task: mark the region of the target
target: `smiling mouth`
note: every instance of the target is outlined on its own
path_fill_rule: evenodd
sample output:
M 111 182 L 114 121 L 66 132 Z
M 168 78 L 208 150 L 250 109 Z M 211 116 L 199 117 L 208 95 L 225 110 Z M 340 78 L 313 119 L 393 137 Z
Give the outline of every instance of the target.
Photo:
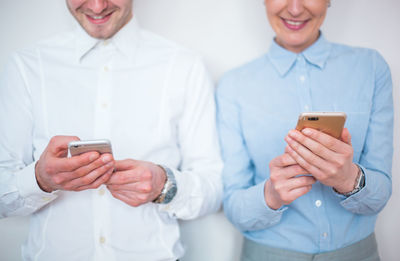
M 111 12 L 105 15 L 90 15 L 86 14 L 87 19 L 92 23 L 98 25 L 106 23 L 110 18 L 113 13 L 114 12 Z
M 305 27 L 309 20 L 299 21 L 292 20 L 281 18 L 284 24 L 288 29 L 292 30 L 296 30 L 296 31 L 301 29 Z

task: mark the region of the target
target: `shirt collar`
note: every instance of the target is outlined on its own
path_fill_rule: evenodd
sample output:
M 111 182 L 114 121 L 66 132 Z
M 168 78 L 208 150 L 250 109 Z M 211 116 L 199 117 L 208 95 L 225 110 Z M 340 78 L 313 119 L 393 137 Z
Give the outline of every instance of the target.
M 321 32 L 319 37 L 316 42 L 302 52 L 297 54 L 286 49 L 277 44 L 274 40 L 269 49 L 268 56 L 270 60 L 273 65 L 277 70 L 281 76 L 285 75 L 293 66 L 298 56 L 302 56 L 310 63 L 322 69 L 324 68 L 326 61 L 329 56 L 331 47 L 329 42 L 325 38 Z
M 140 41 L 140 28 L 136 18 L 134 17 L 117 33 L 116 33 L 112 40 L 118 50 L 125 56 L 132 60 Z
M 77 61 L 80 62 L 83 57 L 91 50 L 97 45 L 100 40 L 92 37 L 88 34 L 86 32 L 80 25 L 78 25 L 75 32 L 76 42 L 75 52 Z
M 139 26 L 137 20 L 133 18 L 111 38 L 106 40 L 97 39 L 90 36 L 82 27 L 78 25 L 75 33 L 76 37 L 76 58 L 79 62 L 91 51 L 100 43 L 107 41 L 115 45 L 118 51 L 119 51 L 130 59 L 134 56 L 139 39 Z

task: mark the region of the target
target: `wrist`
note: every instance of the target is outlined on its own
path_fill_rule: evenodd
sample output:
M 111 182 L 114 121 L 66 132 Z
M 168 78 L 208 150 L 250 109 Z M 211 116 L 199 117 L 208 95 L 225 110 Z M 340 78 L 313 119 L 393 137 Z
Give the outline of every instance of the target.
M 38 168 L 39 169 L 38 165 L 39 161 L 37 163 L 36 161 L 35 168 L 35 174 L 36 182 L 40 189 L 45 192 L 50 193 L 53 191 L 50 187 L 46 186 L 42 180 L 40 174 L 39 176 L 39 172 Z
M 265 182 L 264 191 L 264 198 L 266 203 L 268 207 L 274 210 L 276 210 L 283 206 L 282 202 L 281 202 L 275 198 L 272 192 L 272 186 L 270 180 L 268 180 Z
M 158 175 L 158 179 L 156 191 L 156 196 L 155 198 L 159 197 L 159 196 L 162 192 L 164 188 L 167 181 L 167 175 L 165 171 L 161 166 L 157 165 L 156 166 L 158 170 L 157 173 L 159 173 Z
M 333 188 L 335 192 L 336 192 L 347 197 L 348 197 L 356 193 L 362 189 L 364 187 L 365 183 L 365 178 L 363 170 L 357 165 L 353 163 L 353 164 L 356 169 L 356 173 L 355 178 L 353 176 L 353 182 L 349 182 L 349 184 L 352 184 L 352 187 L 350 189 L 348 188 L 345 190 L 339 190 L 339 189 L 335 187 Z
M 348 174 L 347 172 L 346 178 L 343 182 L 343 179 L 338 185 L 333 187 L 335 191 L 339 193 L 340 194 L 345 194 L 353 190 L 355 186 L 355 185 L 359 172 L 358 166 L 356 164 L 352 163 L 351 170 Z

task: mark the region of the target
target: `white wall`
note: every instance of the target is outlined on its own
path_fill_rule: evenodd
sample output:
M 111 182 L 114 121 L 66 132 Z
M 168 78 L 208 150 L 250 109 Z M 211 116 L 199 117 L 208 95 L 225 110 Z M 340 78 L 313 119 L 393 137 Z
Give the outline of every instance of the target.
M 252 59 L 266 52 L 273 35 L 265 17 L 262 0 L 135 0 L 135 12 L 142 26 L 200 52 L 203 56 L 216 81 L 225 71 Z M 400 250 L 398 246 L 400 241 L 400 181 L 399 116 L 400 106 L 399 97 L 400 75 L 400 15 L 400 0 L 332 0 L 332 5 L 328 12 L 328 17 L 322 29 L 329 40 L 359 46 L 371 47 L 379 50 L 391 67 L 394 85 L 395 115 L 395 150 L 393 168 L 393 196 L 379 217 L 376 230 L 382 260 L 387 261 L 399 260 Z M 2 68 L 9 53 L 48 35 L 75 25 L 68 13 L 63 0 L 0 0 L 0 67 Z M 196 221 L 184 222 L 182 234 L 186 242 L 187 254 L 183 261 L 209 260 L 214 261 L 237 261 L 240 250 L 241 237 L 224 218 L 223 214 L 219 213 Z M 20 260 L 20 245 L 24 238 L 28 227 L 27 218 L 9 218 L 0 220 L 0 260 Z

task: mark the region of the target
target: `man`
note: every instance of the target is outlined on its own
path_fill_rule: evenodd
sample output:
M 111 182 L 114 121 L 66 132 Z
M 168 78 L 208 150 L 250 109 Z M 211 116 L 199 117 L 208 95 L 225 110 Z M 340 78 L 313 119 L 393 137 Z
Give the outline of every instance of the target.
M 0 84 L 0 216 L 31 215 L 30 232 L 22 250 L 23 260 L 175 260 L 181 257 L 184 251 L 180 242 L 177 219 L 192 219 L 219 209 L 222 189 L 220 178 L 221 163 L 215 128 L 215 110 L 212 85 L 199 57 L 172 43 L 139 28 L 132 11 L 132 0 L 66 0 L 69 10 L 82 27 L 74 31 L 60 34 L 14 55 L 3 73 Z M 68 158 L 67 143 L 80 139 L 110 139 L 114 155 L 91 152 Z

